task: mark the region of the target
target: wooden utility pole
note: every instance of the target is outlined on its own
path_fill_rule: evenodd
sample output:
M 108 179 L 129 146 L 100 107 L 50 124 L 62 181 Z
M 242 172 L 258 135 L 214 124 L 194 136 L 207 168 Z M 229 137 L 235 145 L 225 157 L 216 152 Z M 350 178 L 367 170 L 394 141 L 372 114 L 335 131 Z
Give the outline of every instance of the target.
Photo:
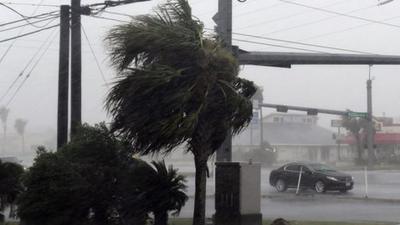
M 69 53 L 70 31 L 70 7 L 67 5 L 62 5 L 60 8 L 60 43 L 59 50 L 59 70 L 58 93 L 58 108 L 57 131 L 57 148 L 59 148 L 66 144 L 68 140 L 68 109 L 69 73 Z
M 81 50 L 81 0 L 71 0 L 71 136 L 74 136 L 76 133 L 76 129 L 81 123 L 81 108 L 82 104 L 81 95 L 82 92 L 81 87 L 81 70 L 82 66 L 81 59 L 82 61 Z

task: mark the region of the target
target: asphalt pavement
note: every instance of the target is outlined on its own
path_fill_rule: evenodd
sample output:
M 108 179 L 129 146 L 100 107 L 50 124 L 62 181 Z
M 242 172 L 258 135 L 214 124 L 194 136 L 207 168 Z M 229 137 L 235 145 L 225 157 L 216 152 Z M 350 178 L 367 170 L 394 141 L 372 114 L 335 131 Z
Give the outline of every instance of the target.
M 344 194 L 337 192 L 328 192 L 324 194 L 317 194 L 312 190 L 306 190 L 297 195 L 293 189 L 283 193 L 279 193 L 272 187 L 268 184 L 270 169 L 262 169 L 261 178 L 261 210 L 264 218 L 269 218 L 271 219 L 281 217 L 296 220 L 344 221 L 369 221 L 396 222 L 400 224 L 400 171 L 394 170 L 390 170 L 368 171 L 368 193 L 366 189 L 364 171 L 344 171 L 354 177 L 355 184 L 354 189 Z M 188 175 L 187 179 L 188 189 L 188 195 L 191 196 L 185 207 L 181 212 L 180 217 L 191 217 L 193 212 L 194 181 L 194 177 Z M 207 181 L 207 205 L 206 213 L 209 218 L 215 213 L 214 204 L 214 178 L 210 177 Z

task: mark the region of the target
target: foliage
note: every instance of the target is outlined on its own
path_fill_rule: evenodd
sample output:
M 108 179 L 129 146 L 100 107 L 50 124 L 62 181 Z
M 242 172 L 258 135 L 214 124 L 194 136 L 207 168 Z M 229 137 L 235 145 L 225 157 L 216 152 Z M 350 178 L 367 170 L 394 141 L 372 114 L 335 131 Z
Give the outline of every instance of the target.
M 342 119 L 342 126 L 346 129 L 352 134 L 355 139 L 358 156 L 355 162 L 358 164 L 364 164 L 363 155 L 363 149 L 362 144 L 363 138 L 362 134 L 367 125 L 367 120 L 363 118 L 351 118 L 347 116 L 343 116 Z
M 17 119 L 15 122 L 14 126 L 19 135 L 23 136 L 25 131 L 25 126 L 26 128 L 27 121 L 22 119 Z
M 192 17 L 190 6 L 186 0 L 171 0 L 160 6 L 154 15 L 147 15 L 136 17 L 131 23 L 117 26 L 110 31 L 106 39 L 108 44 L 112 63 L 120 73 L 107 98 L 106 106 L 113 118 L 112 129 L 129 140 L 137 153 L 144 154 L 167 153 L 182 143 L 188 143 L 188 150 L 194 154 L 196 169 L 196 188 L 194 216 L 193 221 L 197 224 L 204 224 L 205 214 L 205 200 L 206 165 L 208 158 L 220 147 L 230 129 L 234 135 L 250 122 L 252 114 L 252 105 L 250 99 L 256 90 L 253 83 L 238 77 L 238 63 L 234 56 L 214 37 L 204 35 L 203 24 L 198 20 Z
M 22 188 L 21 177 L 25 171 L 22 166 L 18 164 L 9 162 L 2 162 L 0 159 L 0 211 L 4 210 L 4 208 L 12 204 L 14 204 L 18 196 L 22 192 Z
M 148 213 L 157 205 L 155 197 L 162 199 L 167 203 L 158 205 L 159 209 L 167 211 L 180 209 L 186 200 L 186 195 L 182 192 L 184 188 L 184 178 L 176 174 L 176 170 L 171 168 L 167 170 L 163 163 L 155 163 L 160 166 L 153 168 L 143 161 L 134 159 L 131 154 L 130 147 L 128 143 L 115 137 L 104 124 L 92 126 L 86 124 L 79 128 L 70 143 L 53 153 L 47 151 L 43 148 L 39 148 L 34 164 L 29 170 L 24 178 L 24 184 L 26 189 L 19 199 L 19 214 L 22 220 L 31 225 L 46 225 L 89 224 L 104 225 L 145 224 Z M 146 198 L 153 198 L 151 205 Z M 179 194 L 183 194 L 183 198 L 179 198 Z
M 8 117 L 9 111 L 9 109 L 4 106 L 0 107 L 0 119 L 2 122 L 5 127 L 5 125 Z

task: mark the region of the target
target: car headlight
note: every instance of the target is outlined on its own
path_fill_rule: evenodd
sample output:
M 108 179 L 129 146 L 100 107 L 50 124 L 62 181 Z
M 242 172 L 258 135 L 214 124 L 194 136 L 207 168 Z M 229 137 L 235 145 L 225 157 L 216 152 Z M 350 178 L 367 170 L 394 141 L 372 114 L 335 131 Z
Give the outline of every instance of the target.
M 327 176 L 326 178 L 333 181 L 338 181 L 338 179 L 334 177 L 330 176 Z

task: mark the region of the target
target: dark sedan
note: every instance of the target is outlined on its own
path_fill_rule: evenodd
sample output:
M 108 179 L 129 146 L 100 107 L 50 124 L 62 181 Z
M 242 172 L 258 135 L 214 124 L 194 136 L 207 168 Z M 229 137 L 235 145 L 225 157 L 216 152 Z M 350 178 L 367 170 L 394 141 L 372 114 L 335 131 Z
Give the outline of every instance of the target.
M 269 179 L 270 185 L 274 186 L 278 192 L 283 192 L 290 188 L 297 188 L 298 183 L 300 188 L 309 188 L 314 189 L 317 193 L 322 193 L 326 191 L 334 190 L 338 191 L 345 192 L 352 189 L 354 184 L 352 176 L 348 174 L 338 171 L 326 165 L 318 163 L 289 163 L 275 170 L 271 171 Z

